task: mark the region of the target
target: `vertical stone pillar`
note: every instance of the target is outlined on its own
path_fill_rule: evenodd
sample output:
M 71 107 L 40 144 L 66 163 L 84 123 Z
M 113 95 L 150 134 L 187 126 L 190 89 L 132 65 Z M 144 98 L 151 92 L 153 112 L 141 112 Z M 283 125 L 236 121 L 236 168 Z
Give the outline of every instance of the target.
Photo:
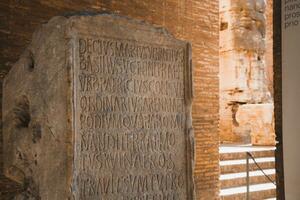
M 266 9 L 266 2 L 263 0 L 225 0 L 220 2 L 220 97 L 220 137 L 222 143 L 241 143 L 264 144 L 274 144 L 273 113 L 273 102 L 268 86 L 266 58 L 266 19 L 265 15 Z

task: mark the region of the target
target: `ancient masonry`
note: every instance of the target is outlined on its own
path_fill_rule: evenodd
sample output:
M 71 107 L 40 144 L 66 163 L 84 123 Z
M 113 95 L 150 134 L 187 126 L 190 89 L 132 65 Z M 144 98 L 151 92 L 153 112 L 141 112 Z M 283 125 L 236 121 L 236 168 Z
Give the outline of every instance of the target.
M 218 199 L 219 189 L 219 76 L 219 0 L 172 0 L 158 1 L 148 0 L 130 1 L 126 0 L 112 1 L 74 1 L 66 3 L 66 1 L 51 0 L 45 1 L 39 0 L 37 1 L 10 1 L 7 3 L 0 4 L 0 10 L 2 14 L 3 23 L 0 27 L 0 42 L 6 48 L 0 48 L 0 81 L 3 81 L 3 77 L 11 69 L 12 63 L 16 62 L 22 52 L 31 40 L 32 34 L 40 25 L 45 23 L 54 16 L 80 12 L 91 13 L 106 12 L 117 13 L 123 16 L 127 16 L 131 18 L 143 20 L 167 29 L 177 38 L 191 42 L 193 55 L 194 99 L 192 107 L 193 123 L 195 138 L 195 169 L 194 173 L 196 196 L 196 200 Z M 14 188 L 3 189 L 8 193 L 14 190 Z M 0 147 L 0 157 L 2 158 L 2 146 Z M 7 181 L 0 177 L 0 181 Z M 3 94 L 0 90 L 1 99 Z M 0 158 L 0 168 L 2 161 Z
M 20 196 L 55 200 L 68 199 L 109 199 L 114 200 L 145 199 L 194 200 L 193 166 L 194 160 L 193 146 L 194 142 L 191 116 L 192 94 L 192 75 L 191 48 L 189 43 L 175 39 L 163 29 L 159 29 L 147 24 L 117 16 L 104 14 L 92 16 L 55 17 L 34 34 L 32 43 L 8 74 L 4 82 L 3 116 L 4 122 L 4 171 L 6 176 L 27 186 Z
M 274 145 L 275 141 L 273 111 L 273 100 L 270 89 L 269 74 L 270 59 L 266 60 L 266 1 L 262 0 L 221 0 L 220 5 L 220 139 L 222 143 L 250 143 L 260 145 Z M 270 37 L 270 32 L 267 36 Z

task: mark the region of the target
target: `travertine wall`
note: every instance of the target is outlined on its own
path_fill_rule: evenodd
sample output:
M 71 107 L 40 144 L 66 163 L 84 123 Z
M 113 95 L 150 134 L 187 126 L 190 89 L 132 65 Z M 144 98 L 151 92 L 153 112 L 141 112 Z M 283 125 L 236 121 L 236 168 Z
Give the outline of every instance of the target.
M 104 11 L 108 11 L 138 19 L 142 19 L 154 24 L 165 27 L 178 38 L 186 40 L 192 43 L 194 69 L 194 85 L 193 124 L 195 130 L 196 148 L 196 161 L 195 178 L 197 195 L 197 199 L 218 199 L 219 185 L 219 156 L 218 152 L 219 136 L 219 82 L 218 78 L 219 66 L 219 51 L 218 0 L 205 0 L 201 1 L 195 0 L 180 1 L 176 0 L 151 0 L 129 1 L 125 0 L 117 1 L 70 1 L 52 0 L 48 1 L 40 0 L 38 1 L 2 1 L 0 4 L 1 15 L 0 32 L 0 73 L 5 75 L 10 68 L 11 64 L 15 62 L 22 51 L 31 38 L 31 35 L 39 24 L 46 22 L 53 16 L 78 11 L 90 11 L 95 12 Z
M 220 99 L 220 138 L 222 143 L 248 143 L 264 145 L 274 144 L 273 111 L 273 102 L 269 87 L 269 75 L 268 68 L 271 64 L 272 58 L 266 48 L 266 1 L 262 0 L 225 0 L 220 2 Z M 268 38 L 270 38 L 270 33 L 268 30 Z M 268 57 L 268 62 L 265 61 Z

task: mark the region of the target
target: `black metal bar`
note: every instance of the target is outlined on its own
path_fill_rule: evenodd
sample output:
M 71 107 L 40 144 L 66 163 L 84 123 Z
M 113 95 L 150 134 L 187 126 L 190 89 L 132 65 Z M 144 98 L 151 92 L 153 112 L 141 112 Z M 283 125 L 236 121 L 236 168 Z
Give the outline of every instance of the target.
M 246 154 L 246 188 L 247 186 L 246 200 L 250 200 L 250 174 L 249 170 L 250 172 L 249 163 L 249 156 L 247 151 Z

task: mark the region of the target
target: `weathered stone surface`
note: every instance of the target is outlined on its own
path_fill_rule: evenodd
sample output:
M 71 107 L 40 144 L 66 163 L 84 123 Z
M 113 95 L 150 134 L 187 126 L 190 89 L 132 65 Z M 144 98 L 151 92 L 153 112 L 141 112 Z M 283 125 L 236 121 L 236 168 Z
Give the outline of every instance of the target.
M 238 123 L 236 116 L 237 113 L 242 106 L 256 104 L 272 104 L 273 101 L 270 88 L 272 81 L 269 77 L 270 76 L 269 63 L 270 58 L 266 56 L 266 46 L 270 47 L 266 42 L 266 32 L 269 34 L 270 30 L 266 31 L 267 23 L 266 20 L 266 4 L 270 1 L 258 0 L 225 0 L 220 2 L 220 81 L 220 137 L 222 143 L 251 143 L 251 135 L 256 134 L 247 125 Z M 264 135 L 270 138 L 252 143 L 270 144 L 274 144 L 275 142 L 272 132 L 266 127 Z M 249 109 L 241 113 L 245 114 L 245 118 L 253 114 Z M 249 110 L 249 114 L 245 113 Z M 274 112 L 270 110 L 271 114 Z M 259 117 L 266 117 L 260 115 Z
M 71 109 L 71 93 L 69 81 L 69 73 L 70 69 L 66 66 L 66 54 L 67 50 L 66 41 L 64 37 L 66 19 L 58 18 L 49 23 L 34 34 L 32 42 L 20 59 L 13 67 L 3 83 L 3 117 L 4 171 L 5 175 L 25 186 L 25 191 L 21 196 L 27 196 L 31 199 L 66 199 L 70 196 L 72 156 L 72 127 L 70 115 Z
M 151 199 L 194 199 L 194 192 L 192 176 L 193 160 L 193 143 L 191 113 L 192 89 L 191 50 L 188 43 L 177 40 L 162 30 L 137 21 L 110 15 L 55 17 L 34 34 L 32 43 L 7 76 L 4 83 L 3 115 L 4 121 L 4 166 L 5 174 L 12 179 L 26 186 L 23 196 L 29 196 L 33 199 L 124 199 L 146 198 Z
M 11 67 L 18 59 L 26 46 L 30 43 L 33 31 L 53 17 L 65 13 L 85 11 L 95 13 L 105 11 L 143 20 L 162 27 L 166 27 L 176 38 L 192 42 L 194 73 L 194 97 L 192 109 L 196 154 L 194 180 L 198 200 L 218 199 L 219 190 L 219 58 L 219 4 L 220 0 L 200 0 L 191 0 L 187 1 L 169 0 L 162 1 L 144 0 L 133 1 L 125 0 L 112 1 L 86 0 L 67 1 L 57 0 L 36 0 L 34 1 L 8 1 L 0 3 L 1 22 L 0 31 L 0 81 L 5 76 Z M 0 165 L 2 165 L 2 151 L 0 151 Z M 1 100 L 2 102 L 2 92 L 0 91 Z
M 220 41 L 220 50 L 223 51 L 238 50 L 259 51 L 263 52 L 265 49 L 265 41 L 264 41 L 266 29 L 265 8 L 264 10 L 265 4 L 264 0 L 233 0 L 225 1 L 220 4 L 220 16 L 221 30 L 220 34 L 222 39 Z M 254 6 L 257 4 L 259 6 Z
M 274 105 L 272 104 L 247 104 L 245 105 L 241 105 L 236 114 L 236 118 L 242 130 L 239 130 L 243 133 L 247 133 L 247 132 L 251 134 L 251 143 L 255 145 L 275 145 L 275 141 L 274 120 L 274 114 L 273 116 Z

